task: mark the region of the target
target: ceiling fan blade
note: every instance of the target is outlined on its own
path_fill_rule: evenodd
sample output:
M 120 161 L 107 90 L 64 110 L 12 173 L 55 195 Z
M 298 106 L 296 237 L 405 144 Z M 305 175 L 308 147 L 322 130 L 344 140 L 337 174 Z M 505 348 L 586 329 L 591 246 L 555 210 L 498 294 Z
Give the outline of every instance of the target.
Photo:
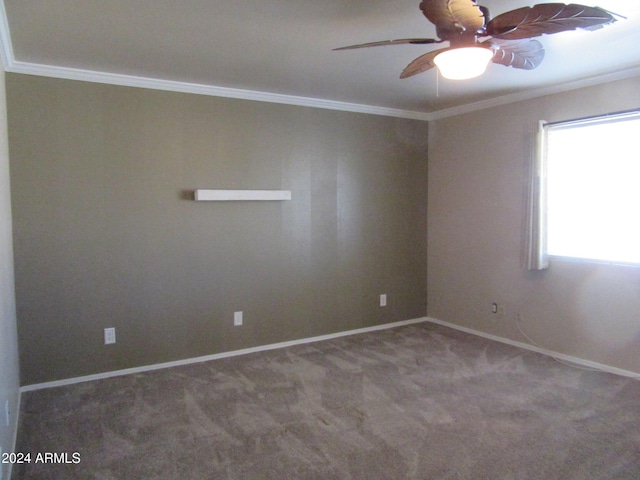
M 531 7 L 525 7 L 501 14 L 489 21 L 486 27 L 486 33 L 492 37 L 512 40 L 529 38 L 547 34 L 552 34 L 575 29 L 588 29 L 604 25 L 615 21 L 614 17 L 606 11 L 598 7 L 591 7 L 575 4 L 549 3 L 535 5 Z
M 482 11 L 474 0 L 423 0 L 420 4 L 420 9 L 430 22 L 435 25 L 438 37 L 442 39 L 447 40 L 464 32 L 474 32 L 484 27 L 485 23 L 485 19 Z
M 494 52 L 494 56 L 491 62 L 519 69 L 530 70 L 537 68 L 543 60 L 545 53 L 544 49 L 541 43 L 536 40 L 529 39 L 515 40 L 507 40 L 491 39 L 481 43 L 489 44 Z
M 400 76 L 401 79 L 407 78 L 418 74 L 426 71 L 436 66 L 433 61 L 438 54 L 450 49 L 448 48 L 443 48 L 441 49 L 435 50 L 427 53 L 417 58 L 410 63 L 403 71 Z
M 433 39 L 427 38 L 408 38 L 406 39 L 401 39 L 380 41 L 341 47 L 333 49 L 335 51 L 362 48 L 380 46 L 394 45 L 403 44 L 427 44 L 442 43 L 442 40 Z

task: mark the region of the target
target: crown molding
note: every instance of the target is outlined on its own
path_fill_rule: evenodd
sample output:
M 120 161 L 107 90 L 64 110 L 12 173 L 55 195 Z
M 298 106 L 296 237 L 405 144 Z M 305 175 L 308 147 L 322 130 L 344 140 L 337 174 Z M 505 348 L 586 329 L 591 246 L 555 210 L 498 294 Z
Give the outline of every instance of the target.
M 256 101 L 351 112 L 419 120 L 425 121 L 429 119 L 429 114 L 424 112 L 412 111 L 314 98 L 280 94 L 249 90 L 151 78 L 82 69 L 55 66 L 11 60 L 5 66 L 5 70 L 9 72 L 98 83 L 176 92 Z
M 605 74 L 545 87 L 537 88 L 445 109 L 428 112 L 399 109 L 314 98 L 257 91 L 144 77 L 26 62 L 15 60 L 8 21 L 3 0 L 0 0 L 0 55 L 5 71 L 9 72 L 114 85 L 247 100 L 308 107 L 426 121 L 436 120 L 541 97 L 619 80 L 640 76 L 640 66 L 633 67 Z
M 640 76 L 640 66 L 636 66 L 614 72 L 544 87 L 514 93 L 450 108 L 428 113 L 428 120 L 431 121 L 491 108 L 550 95 L 566 92 L 573 90 Z
M 328 100 L 316 98 L 288 95 L 257 91 L 159 79 L 64 67 L 18 61 L 14 56 L 9 25 L 3 0 L 0 0 L 0 55 L 5 72 L 9 72 L 114 85 L 169 91 L 248 100 L 351 112 L 428 121 L 429 113 L 414 111 Z
M 377 115 L 427 121 L 430 113 L 398 109 L 313 98 L 207 85 L 127 75 L 19 61 L 15 59 L 8 20 L 5 7 L 4 0 L 0 0 L 0 58 L 4 71 L 14 73 L 107 84 L 176 92 L 274 103 Z
M 422 112 L 328 100 L 316 98 L 287 95 L 241 89 L 159 79 L 32 63 L 14 60 L 7 29 L 0 17 L 0 49 L 5 71 L 15 73 L 132 87 L 256 101 L 333 110 L 427 121 L 432 121 L 554 94 L 640 76 L 640 66 L 569 82 L 515 93 L 432 112 Z

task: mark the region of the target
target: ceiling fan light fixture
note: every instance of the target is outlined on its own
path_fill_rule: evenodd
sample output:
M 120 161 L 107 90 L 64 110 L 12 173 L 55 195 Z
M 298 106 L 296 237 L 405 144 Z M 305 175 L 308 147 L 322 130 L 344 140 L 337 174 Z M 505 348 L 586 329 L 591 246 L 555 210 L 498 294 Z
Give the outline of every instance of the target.
M 485 71 L 494 54 L 492 49 L 481 47 L 461 47 L 447 50 L 437 55 L 433 61 L 436 65 L 444 78 L 455 80 L 461 80 L 474 78 L 482 75 Z

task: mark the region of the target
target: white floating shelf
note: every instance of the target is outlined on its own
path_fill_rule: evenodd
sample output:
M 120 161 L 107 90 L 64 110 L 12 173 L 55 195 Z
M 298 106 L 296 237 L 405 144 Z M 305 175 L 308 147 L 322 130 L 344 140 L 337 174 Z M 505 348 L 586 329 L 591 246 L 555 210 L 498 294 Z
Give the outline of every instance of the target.
M 291 200 L 291 191 L 285 190 L 224 190 L 202 189 L 197 189 L 194 196 L 196 201 L 274 201 Z

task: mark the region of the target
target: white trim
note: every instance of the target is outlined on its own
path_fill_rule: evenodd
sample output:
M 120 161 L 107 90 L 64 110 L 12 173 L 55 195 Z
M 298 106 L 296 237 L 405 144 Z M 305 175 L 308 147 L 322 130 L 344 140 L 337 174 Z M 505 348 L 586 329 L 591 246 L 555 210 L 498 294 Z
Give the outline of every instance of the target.
M 322 99 L 199 84 L 81 69 L 25 62 L 15 60 L 8 21 L 3 0 L 0 0 L 0 54 L 5 71 L 9 72 L 114 85 L 239 99 L 367 114 L 427 121 L 435 120 L 521 101 L 614 81 L 640 76 L 640 67 L 635 67 L 611 73 L 547 87 L 537 88 L 437 111 L 427 112 L 398 109 Z
M 478 336 L 499 342 L 539 353 L 564 361 L 579 365 L 581 366 L 627 377 L 640 378 L 640 372 L 635 372 L 591 361 L 557 352 L 544 348 L 494 335 L 430 317 L 427 317 L 425 321 L 447 327 Z
M 561 93 L 573 90 L 640 76 L 640 67 L 634 67 L 614 72 L 595 76 L 583 79 L 568 82 L 546 87 L 541 87 L 471 103 L 437 111 L 430 112 L 428 115 L 428 121 L 440 119 L 490 108 L 496 107 L 549 95 Z
M 640 66 L 615 72 L 551 86 L 531 89 L 437 111 L 425 112 L 397 109 L 314 98 L 207 85 L 112 73 L 23 62 L 14 60 L 9 37 L 0 20 L 0 51 L 7 72 L 131 87 L 248 100 L 350 112 L 427 121 L 432 121 L 554 94 L 640 76 Z
M 427 121 L 429 114 L 424 112 L 412 111 L 314 98 L 280 94 L 233 88 L 151 78 L 105 72 L 16 61 L 12 58 L 4 69 L 9 72 L 114 85 L 166 91 L 248 100 L 350 112 L 361 113 Z
M 424 112 L 407 110 L 305 97 L 207 85 L 120 74 L 19 61 L 15 59 L 8 20 L 4 4 L 4 0 L 0 0 L 0 54 L 5 71 L 9 72 L 106 84 L 175 92 L 258 101 L 273 103 L 368 114 L 426 121 L 429 114 Z
M 265 345 L 198 357 L 137 367 L 66 379 L 23 386 L 20 388 L 20 392 L 25 392 L 68 385 L 126 375 L 133 374 L 209 361 L 277 349 L 298 345 L 322 341 L 347 336 L 404 326 L 429 321 L 426 317 L 401 321 L 346 331 Z
M 413 324 L 429 322 L 502 343 L 532 351 L 589 368 L 592 368 L 627 377 L 640 378 L 640 373 L 622 369 L 582 359 L 525 343 L 490 334 L 444 321 L 431 317 L 418 318 L 329 334 L 282 342 L 215 354 L 119 370 L 29 385 L 20 387 L 20 393 L 63 386 L 125 375 L 141 373 L 162 369 L 198 363 L 299 345 L 387 329 Z
M 9 58 L 4 61 L 6 71 L 16 73 L 89 82 L 192 94 L 257 101 L 367 114 L 427 121 L 432 121 L 554 94 L 640 76 L 640 67 L 637 67 L 551 86 L 531 89 L 437 111 L 423 112 L 398 109 L 313 98 L 207 85 L 112 73 L 23 62 L 14 60 L 9 39 L 0 21 L 0 52 Z

